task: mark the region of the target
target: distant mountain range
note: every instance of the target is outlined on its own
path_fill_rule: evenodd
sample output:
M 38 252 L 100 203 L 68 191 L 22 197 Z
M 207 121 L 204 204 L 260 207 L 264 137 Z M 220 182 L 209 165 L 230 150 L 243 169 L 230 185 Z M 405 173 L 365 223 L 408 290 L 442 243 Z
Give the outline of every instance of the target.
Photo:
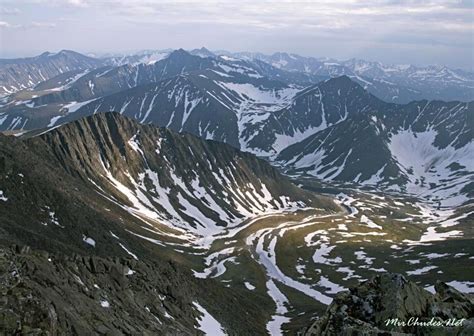
M 440 66 L 389 65 L 377 62 L 354 59 L 343 61 L 326 58 L 304 57 L 299 55 L 281 52 L 267 55 L 261 53 L 241 52 L 233 53 L 225 51 L 211 51 L 205 48 L 189 50 L 190 54 L 204 58 L 217 58 L 236 59 L 250 62 L 256 67 L 267 77 L 278 77 L 283 80 L 290 80 L 294 83 L 316 83 L 322 80 L 343 75 L 347 75 L 359 83 L 370 92 L 386 102 L 407 103 L 413 100 L 436 99 L 447 101 L 455 100 L 470 101 L 474 94 L 474 74 L 467 71 Z M 150 50 L 128 55 L 113 56 L 109 55 L 98 58 L 86 56 L 70 51 L 64 50 L 58 53 L 45 53 L 36 57 L 20 59 L 0 59 L 0 95 L 10 94 L 26 88 L 30 88 L 42 81 L 49 79 L 59 74 L 66 72 L 108 65 L 112 66 L 145 64 L 150 65 L 168 57 L 174 50 Z
M 352 78 L 377 97 L 388 102 L 407 103 L 413 100 L 420 100 L 424 99 L 449 101 L 454 100 L 469 101 L 473 99 L 474 93 L 474 73 L 456 69 L 451 69 L 445 66 L 435 66 L 419 67 L 411 65 L 390 65 L 358 59 L 352 59 L 345 61 L 323 58 L 303 57 L 298 55 L 285 53 L 276 53 L 272 55 L 266 55 L 258 53 L 244 53 L 230 54 L 236 57 L 252 60 L 259 59 L 280 69 L 293 72 L 300 72 L 312 75 L 332 77 L 346 75 Z
M 115 111 L 146 124 L 150 123 L 179 132 L 187 132 L 203 138 L 228 143 L 236 148 L 268 158 L 291 174 L 308 174 L 322 179 L 366 184 L 397 190 L 403 190 L 441 200 L 449 198 L 460 202 L 474 190 L 471 181 L 474 169 L 467 155 L 473 148 L 473 103 L 457 101 L 449 102 L 422 100 L 404 104 L 396 104 L 383 101 L 350 75 L 327 79 L 314 84 L 302 85 L 306 81 L 315 80 L 316 62 L 312 62 L 313 74 L 296 78 L 289 66 L 308 59 L 285 54 L 277 54 L 268 59 L 259 54 L 246 54 L 215 56 L 206 49 L 195 50 L 190 53 L 180 49 L 154 61 L 71 71 L 42 82 L 33 89 L 21 91 L 4 98 L 0 113 L 1 129 L 10 131 L 52 127 L 100 112 Z M 364 73 L 373 73 L 356 62 L 351 62 L 359 69 L 364 69 Z

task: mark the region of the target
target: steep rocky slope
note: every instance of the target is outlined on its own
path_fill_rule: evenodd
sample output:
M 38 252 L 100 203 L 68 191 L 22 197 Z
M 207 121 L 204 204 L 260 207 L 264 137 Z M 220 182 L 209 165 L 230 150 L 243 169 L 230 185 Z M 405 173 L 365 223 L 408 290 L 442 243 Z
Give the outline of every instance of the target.
M 200 330 L 209 333 L 225 330 L 231 335 L 265 334 L 265 322 L 270 318 L 272 306 L 266 306 L 266 298 L 256 303 L 240 289 L 228 288 L 213 279 L 200 279 L 186 266 L 193 254 L 182 254 L 195 245 L 197 251 L 207 247 L 217 235 L 258 215 L 297 209 L 308 206 L 324 208 L 330 213 L 339 208 L 327 199 L 317 197 L 294 186 L 267 163 L 227 145 L 138 123 L 113 112 L 92 116 L 52 130 L 44 134 L 21 138 L 0 136 L 0 235 L 1 257 L 3 298 L 0 309 L 2 324 L 7 331 L 36 332 L 40 329 L 58 335 L 66 333 L 87 334 L 200 334 Z
M 53 130 L 39 136 L 24 140 L 3 137 L 3 159 L 1 189 L 6 201 L 2 202 L 0 210 L 6 222 L 5 230 L 28 230 L 20 224 L 29 220 L 34 230 L 50 230 L 56 226 L 44 228 L 45 224 L 61 223 L 62 212 L 66 221 L 74 219 L 85 231 L 74 233 L 82 246 L 82 235 L 89 237 L 94 228 L 84 224 L 97 212 L 105 212 L 100 204 L 110 204 L 106 208 L 118 208 L 140 220 L 136 235 L 140 236 L 147 232 L 152 238 L 155 233 L 139 227 L 152 223 L 158 231 L 181 232 L 181 239 L 192 239 L 184 233 L 200 236 L 207 236 L 218 233 L 225 227 L 232 227 L 253 216 L 268 212 L 312 206 L 321 206 L 336 209 L 330 202 L 303 191 L 282 177 L 274 168 L 250 154 L 242 153 L 228 145 L 201 140 L 191 135 L 181 135 L 149 125 L 141 125 L 116 113 L 107 113 L 92 116 Z M 90 206 L 87 200 L 92 197 L 101 201 Z M 73 235 L 72 231 L 58 230 L 63 236 Z M 80 199 L 73 202 L 65 202 L 70 196 Z M 63 180 L 75 179 L 66 185 Z M 98 236 L 108 235 L 98 230 Z M 26 235 L 20 240 L 33 238 Z M 69 192 L 65 195 L 62 188 Z M 34 164 L 37 168 L 29 169 Z
M 268 211 L 297 207 L 310 206 L 316 199 L 296 187 L 281 177 L 277 171 L 266 163 L 249 154 L 242 153 L 230 146 L 215 142 L 207 142 L 190 135 L 176 133 L 150 125 L 142 125 L 117 113 L 107 113 L 92 116 L 46 133 L 39 138 L 47 143 L 65 170 L 93 182 L 97 187 L 118 199 L 124 199 L 132 205 L 130 211 L 151 220 L 155 220 L 172 228 L 180 228 L 206 232 L 219 231 L 219 227 L 232 226 L 244 219 Z
M 104 257 L 94 256 L 84 249 L 81 254 L 69 254 L 66 247 L 62 253 L 50 253 L 45 237 L 45 250 L 34 250 L 26 246 L 0 247 L 0 294 L 2 298 L 0 305 L 0 333 L 7 335 L 19 334 L 52 335 L 128 335 L 132 334 L 149 335 L 251 335 L 264 332 L 262 321 L 265 317 L 262 307 L 254 303 L 241 292 L 225 288 L 216 281 L 194 279 L 188 270 L 178 264 L 149 254 L 147 258 L 137 260 L 132 257 L 125 258 L 116 256 Z M 242 314 L 243 306 L 246 313 Z
M 307 174 L 326 180 L 342 181 L 386 188 L 393 190 L 425 195 L 437 200 L 451 199 L 449 205 L 461 204 L 473 192 L 471 181 L 474 168 L 468 155 L 472 151 L 473 137 L 472 102 L 415 101 L 404 105 L 383 102 L 346 76 L 331 79 L 302 90 L 279 81 L 260 76 L 239 60 L 222 61 L 215 58 L 203 58 L 181 51 L 172 53 L 168 58 L 153 64 L 156 68 L 176 58 L 181 66 L 176 69 L 192 71 L 155 83 L 142 85 L 89 101 L 60 105 L 60 115 L 47 110 L 55 103 L 48 103 L 23 110 L 23 105 L 8 104 L 0 109 L 0 124 L 3 129 L 16 129 L 52 126 L 72 121 L 95 113 L 114 110 L 145 123 L 168 127 L 179 132 L 189 132 L 202 138 L 225 142 L 239 149 L 269 158 L 291 174 Z

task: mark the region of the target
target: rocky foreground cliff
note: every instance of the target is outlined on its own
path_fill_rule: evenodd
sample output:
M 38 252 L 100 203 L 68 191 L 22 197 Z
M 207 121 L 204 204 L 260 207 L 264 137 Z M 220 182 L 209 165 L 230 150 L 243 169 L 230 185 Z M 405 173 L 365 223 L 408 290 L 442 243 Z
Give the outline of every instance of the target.
M 314 322 L 302 335 L 307 336 L 360 335 L 379 335 L 390 336 L 413 335 L 474 335 L 474 295 L 462 293 L 442 282 L 438 282 L 435 286 L 435 293 L 433 294 L 398 274 L 385 274 L 375 277 L 345 292 L 339 293 L 328 308 L 325 314 Z

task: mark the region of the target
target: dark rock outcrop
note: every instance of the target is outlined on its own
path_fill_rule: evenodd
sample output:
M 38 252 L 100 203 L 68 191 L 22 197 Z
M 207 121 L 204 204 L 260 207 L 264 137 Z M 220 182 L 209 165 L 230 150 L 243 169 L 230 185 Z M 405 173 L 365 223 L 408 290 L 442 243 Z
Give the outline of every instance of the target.
M 421 287 L 398 274 L 384 274 L 375 277 L 346 292 L 338 294 L 323 316 L 315 321 L 302 335 L 306 336 L 359 335 L 384 335 L 388 336 L 409 335 L 474 335 L 474 295 L 464 294 L 441 282 L 437 283 L 435 287 L 436 293 L 432 294 Z M 439 325 L 443 321 L 444 325 Z M 450 321 L 451 325 L 446 325 Z

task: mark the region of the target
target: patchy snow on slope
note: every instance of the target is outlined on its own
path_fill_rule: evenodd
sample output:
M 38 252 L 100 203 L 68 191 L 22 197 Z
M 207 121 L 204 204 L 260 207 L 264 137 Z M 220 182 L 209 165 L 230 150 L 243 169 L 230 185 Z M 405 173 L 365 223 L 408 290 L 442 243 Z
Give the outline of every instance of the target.
M 293 135 L 281 134 L 276 133 L 275 136 L 276 138 L 272 146 L 274 151 L 274 155 L 276 155 L 286 148 L 293 144 L 297 143 L 318 132 L 325 129 L 327 125 L 320 125 L 316 127 L 309 127 L 304 130 L 294 130 Z M 296 161 L 290 162 L 298 168 L 304 167 L 307 165 L 317 164 L 320 160 L 317 159 L 322 156 L 316 152 L 317 153 L 312 153 L 295 162 Z
M 428 272 L 437 268 L 439 268 L 436 266 L 427 266 L 420 269 L 417 269 L 413 271 L 406 271 L 407 275 L 420 275 Z
M 373 174 L 370 178 L 363 181 L 356 181 L 359 182 L 369 185 L 376 185 L 382 181 L 383 179 L 383 175 L 382 175 L 387 165 L 388 164 L 384 164 L 374 175 Z
M 291 88 L 280 90 L 270 90 L 255 86 L 249 83 L 245 83 L 243 84 L 239 83 L 223 82 L 218 83 L 230 90 L 235 92 L 239 95 L 242 100 L 246 100 L 250 99 L 256 102 L 270 104 L 280 104 L 284 101 L 289 101 L 289 97 L 292 97 L 299 90 Z
M 100 303 L 101 307 L 105 308 L 109 308 L 110 307 L 110 303 L 106 300 L 101 300 Z
M 443 254 L 437 253 L 431 253 L 427 254 L 424 254 L 423 256 L 429 259 L 435 259 L 442 258 L 446 257 L 450 255 L 449 253 L 441 253 Z
M 198 310 L 202 316 L 197 319 L 198 325 L 199 325 L 198 329 L 202 331 L 205 335 L 212 336 L 223 336 L 227 335 L 224 329 L 221 325 L 206 309 L 201 306 L 198 302 L 194 301 L 193 304 Z
M 132 149 L 136 152 L 141 154 L 141 156 L 144 156 L 144 154 L 141 148 L 141 145 L 138 139 L 137 139 L 139 135 L 137 132 L 128 142 L 128 143 Z
M 145 55 L 137 62 L 132 65 L 136 65 L 135 66 L 142 63 L 149 65 L 151 65 L 159 61 L 166 59 L 169 55 L 171 53 L 167 52 L 156 52 L 149 54 Z
M 256 287 L 250 283 L 248 282 L 244 282 L 244 284 L 247 289 L 252 291 L 255 290 Z
M 226 257 L 234 252 L 234 248 L 230 247 L 216 252 L 214 252 L 209 255 L 204 259 L 204 263 L 207 267 L 201 272 L 193 271 L 194 276 L 198 278 L 206 278 L 210 277 L 213 272 L 212 277 L 217 277 L 225 273 L 226 270 L 225 263 L 229 261 L 234 262 L 237 260 L 233 257 Z M 224 258 L 221 258 L 222 255 Z
M 197 106 L 203 101 L 203 97 L 195 98 L 188 96 L 190 92 L 186 91 L 185 95 L 184 108 L 182 122 L 181 129 L 183 129 L 184 125 L 185 125 L 187 120 L 196 106 Z
M 50 120 L 49 125 L 48 123 L 47 127 L 51 127 L 55 126 L 56 122 L 60 119 L 63 117 L 62 116 L 54 116 L 56 117 L 52 117 Z
M 89 100 L 86 101 L 80 102 L 73 101 L 63 106 L 63 109 L 67 109 L 68 113 L 73 113 L 80 109 L 82 107 L 86 105 L 91 102 L 95 101 L 97 98 Z
M 0 192 L 0 201 L 4 201 L 4 202 L 8 201 L 8 198 L 5 196 L 3 191 L 1 189 Z
M 332 282 L 327 278 L 323 276 L 321 276 L 319 281 L 318 284 L 318 285 L 330 289 L 327 291 L 325 291 L 325 293 L 330 294 L 335 294 L 346 290 L 346 288 L 339 285 L 333 282 Z
M 375 258 L 369 257 L 367 255 L 364 251 L 360 250 L 361 251 L 356 251 L 354 254 L 358 260 L 364 261 L 365 264 L 369 266 L 373 264 L 373 260 L 375 260 Z
M 88 237 L 85 235 L 83 235 L 83 242 L 84 242 L 92 246 L 93 247 L 95 247 L 96 243 L 95 240 L 90 237 Z
M 383 228 L 379 225 L 376 224 L 370 219 L 365 215 L 362 215 L 359 222 L 364 223 L 370 228 L 374 228 L 382 230 Z
M 59 223 L 59 219 L 57 217 L 55 212 L 54 211 L 50 211 L 50 209 L 51 208 L 47 207 L 46 208 L 48 212 L 49 217 L 49 221 L 53 224 L 62 228 L 64 228 L 64 226 Z
M 463 235 L 463 232 L 458 230 L 454 230 L 446 232 L 440 232 L 436 231 L 436 227 L 430 226 L 432 227 L 428 227 L 418 242 L 406 241 L 407 242 L 411 244 L 424 243 L 432 242 L 437 241 L 442 241 L 451 238 L 459 237 Z
M 355 274 L 355 271 L 351 269 L 348 267 L 340 267 L 336 269 L 336 272 L 346 273 L 347 275 L 346 277 L 341 280 L 347 280 L 355 278 L 361 278 L 361 276 Z
M 105 178 L 109 180 L 110 184 L 130 201 L 131 206 L 118 203 L 105 194 L 101 188 L 93 182 L 102 192 L 102 195 L 113 201 L 133 215 L 143 219 L 150 219 L 182 233 L 178 238 L 202 247 L 208 247 L 227 228 L 235 227 L 244 221 L 256 216 L 283 211 L 289 211 L 305 207 L 304 203 L 291 201 L 287 196 L 274 199 L 267 187 L 261 182 L 259 190 L 250 183 L 245 186 L 238 186 L 231 167 L 224 169 L 213 169 L 212 174 L 219 185 L 223 185 L 224 204 L 220 206 L 214 196 L 215 192 L 206 187 L 195 177 L 190 184 L 183 181 L 172 168 L 168 171 L 174 187 L 162 187 L 157 173 L 149 169 L 139 174 L 136 181 L 128 172 L 123 173 L 128 181 L 122 182 L 115 178 L 107 167 L 110 166 L 101 160 Z M 142 153 L 141 144 L 135 136 L 130 139 L 129 144 L 134 151 Z M 215 219 L 207 216 L 205 208 L 219 216 L 227 226 L 218 225 Z M 217 267 L 217 274 L 225 272 L 224 260 Z M 173 195 L 178 198 L 178 203 L 171 201 L 170 196 L 171 189 L 177 192 Z M 139 235 L 144 239 L 161 244 L 157 239 Z M 235 216 L 230 212 L 240 212 L 241 217 Z M 206 276 L 215 270 L 207 270 Z M 226 203 L 230 208 L 223 208 Z M 146 183 L 145 179 L 152 183 Z M 159 234 L 171 234 L 161 232 Z M 230 259 L 226 261 L 236 262 Z
M 301 282 L 295 280 L 283 273 L 277 264 L 276 259 L 276 254 L 275 249 L 278 237 L 274 236 L 271 240 L 266 249 L 264 245 L 265 237 L 271 233 L 272 228 L 268 228 L 257 231 L 255 234 L 250 235 L 247 240 L 247 244 L 251 243 L 258 237 L 256 251 L 259 257 L 259 261 L 265 268 L 269 277 L 297 290 L 325 304 L 329 304 L 332 300 L 331 298 L 314 289 L 308 284 Z M 281 225 L 286 225 L 286 222 Z
M 472 154 L 474 151 L 474 141 L 470 142 L 462 148 L 456 149 L 450 145 L 445 148 L 438 148 L 434 143 L 438 133 L 431 129 L 424 132 L 416 133 L 411 130 L 403 130 L 391 136 L 390 141 L 388 145 L 393 157 L 397 162 L 403 173 L 409 178 L 409 182 L 407 186 L 407 192 L 422 196 L 428 196 L 432 199 L 438 198 L 443 205 L 447 205 L 456 206 L 468 199 L 466 197 L 458 197 L 461 190 L 470 180 L 474 171 L 474 160 L 472 160 Z M 465 168 L 461 169 L 469 174 L 460 174 L 459 171 L 452 171 L 449 167 L 453 162 Z M 444 180 L 449 181 L 449 183 L 439 183 Z
M 342 262 L 342 259 L 339 257 L 332 258 L 328 258 L 328 257 L 330 253 L 336 246 L 330 246 L 329 244 L 325 243 L 320 243 L 319 248 L 315 250 L 315 251 L 312 258 L 315 263 L 317 263 L 327 265 L 333 265 L 338 264 Z
M 138 260 L 138 257 L 124 246 L 123 244 L 119 242 L 118 244 L 119 244 L 121 248 L 136 260 Z
M 277 308 L 276 309 L 275 316 L 274 314 L 269 322 L 268 322 L 266 327 L 268 332 L 273 336 L 283 335 L 282 329 L 282 325 L 290 321 L 290 319 L 284 315 L 289 312 L 286 306 L 289 302 L 288 300 L 275 284 L 273 280 L 269 279 L 266 284 L 268 290 L 267 293 L 272 299 L 275 303 Z
M 450 281 L 452 282 L 447 282 L 447 284 L 453 287 L 457 290 L 464 293 L 474 293 L 474 282 L 470 281 Z

